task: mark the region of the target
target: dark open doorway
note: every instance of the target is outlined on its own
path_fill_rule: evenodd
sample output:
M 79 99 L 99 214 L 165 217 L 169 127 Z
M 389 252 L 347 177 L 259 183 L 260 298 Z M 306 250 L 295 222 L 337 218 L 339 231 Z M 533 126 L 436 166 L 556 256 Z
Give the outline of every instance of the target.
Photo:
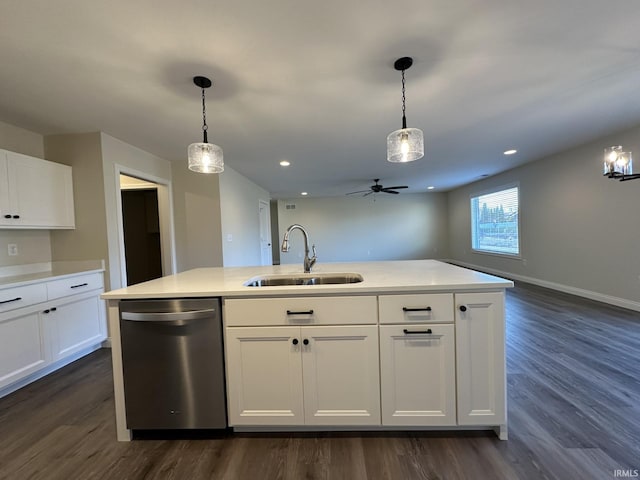
M 157 191 L 155 188 L 147 189 L 121 190 L 122 202 L 123 229 L 124 237 L 127 285 L 131 285 L 153 279 L 162 277 L 162 265 Z

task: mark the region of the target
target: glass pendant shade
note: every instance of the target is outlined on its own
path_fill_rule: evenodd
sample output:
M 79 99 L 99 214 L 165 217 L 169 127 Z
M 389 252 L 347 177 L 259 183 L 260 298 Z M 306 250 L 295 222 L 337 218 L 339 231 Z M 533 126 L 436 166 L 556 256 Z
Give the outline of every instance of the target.
M 632 162 L 632 153 L 622 151 L 623 147 L 621 146 L 612 146 L 604 149 L 604 175 L 633 175 Z
M 404 128 L 395 131 L 388 135 L 387 140 L 387 161 L 397 163 L 404 163 L 418 160 L 424 156 L 424 139 L 422 130 L 415 128 Z
M 220 173 L 224 171 L 223 154 L 223 149 L 214 144 L 206 143 L 191 143 L 188 148 L 188 168 L 194 172 L 203 173 Z

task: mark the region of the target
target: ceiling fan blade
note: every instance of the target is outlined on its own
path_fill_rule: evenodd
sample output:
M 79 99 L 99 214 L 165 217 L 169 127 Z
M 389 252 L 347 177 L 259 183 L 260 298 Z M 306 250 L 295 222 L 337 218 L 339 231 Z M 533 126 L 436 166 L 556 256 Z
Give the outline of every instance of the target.
M 391 190 L 400 189 L 404 189 L 409 187 L 407 186 L 393 186 L 391 187 L 384 187 L 384 189 L 393 189 Z
M 382 192 L 392 194 L 399 194 L 399 192 L 393 190 L 383 189 Z
M 370 195 L 377 192 L 372 191 L 369 191 L 363 195 L 363 197 L 366 196 Z
M 346 193 L 346 195 L 349 195 L 363 193 L 370 192 L 370 190 L 360 190 L 362 191 L 357 191 Z

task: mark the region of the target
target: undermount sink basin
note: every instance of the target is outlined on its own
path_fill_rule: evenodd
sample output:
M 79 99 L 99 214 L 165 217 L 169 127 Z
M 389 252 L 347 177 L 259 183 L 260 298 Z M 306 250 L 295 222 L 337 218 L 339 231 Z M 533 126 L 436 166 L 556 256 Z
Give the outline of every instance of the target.
M 243 286 L 256 287 L 283 286 L 304 285 L 302 286 L 313 285 L 340 284 L 349 284 L 362 282 L 363 278 L 360 274 L 354 273 L 310 273 L 306 274 L 302 273 L 301 274 L 283 275 L 267 275 L 254 277 L 245 282 Z

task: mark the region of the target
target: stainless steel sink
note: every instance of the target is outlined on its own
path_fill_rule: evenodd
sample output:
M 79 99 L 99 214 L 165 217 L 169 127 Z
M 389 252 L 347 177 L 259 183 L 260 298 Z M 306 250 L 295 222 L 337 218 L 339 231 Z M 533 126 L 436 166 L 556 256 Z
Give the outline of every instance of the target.
M 354 273 L 312 273 L 304 274 L 285 275 L 267 275 L 254 277 L 245 282 L 243 286 L 256 287 L 308 285 L 345 284 L 349 284 L 362 282 L 363 278 L 360 274 Z

